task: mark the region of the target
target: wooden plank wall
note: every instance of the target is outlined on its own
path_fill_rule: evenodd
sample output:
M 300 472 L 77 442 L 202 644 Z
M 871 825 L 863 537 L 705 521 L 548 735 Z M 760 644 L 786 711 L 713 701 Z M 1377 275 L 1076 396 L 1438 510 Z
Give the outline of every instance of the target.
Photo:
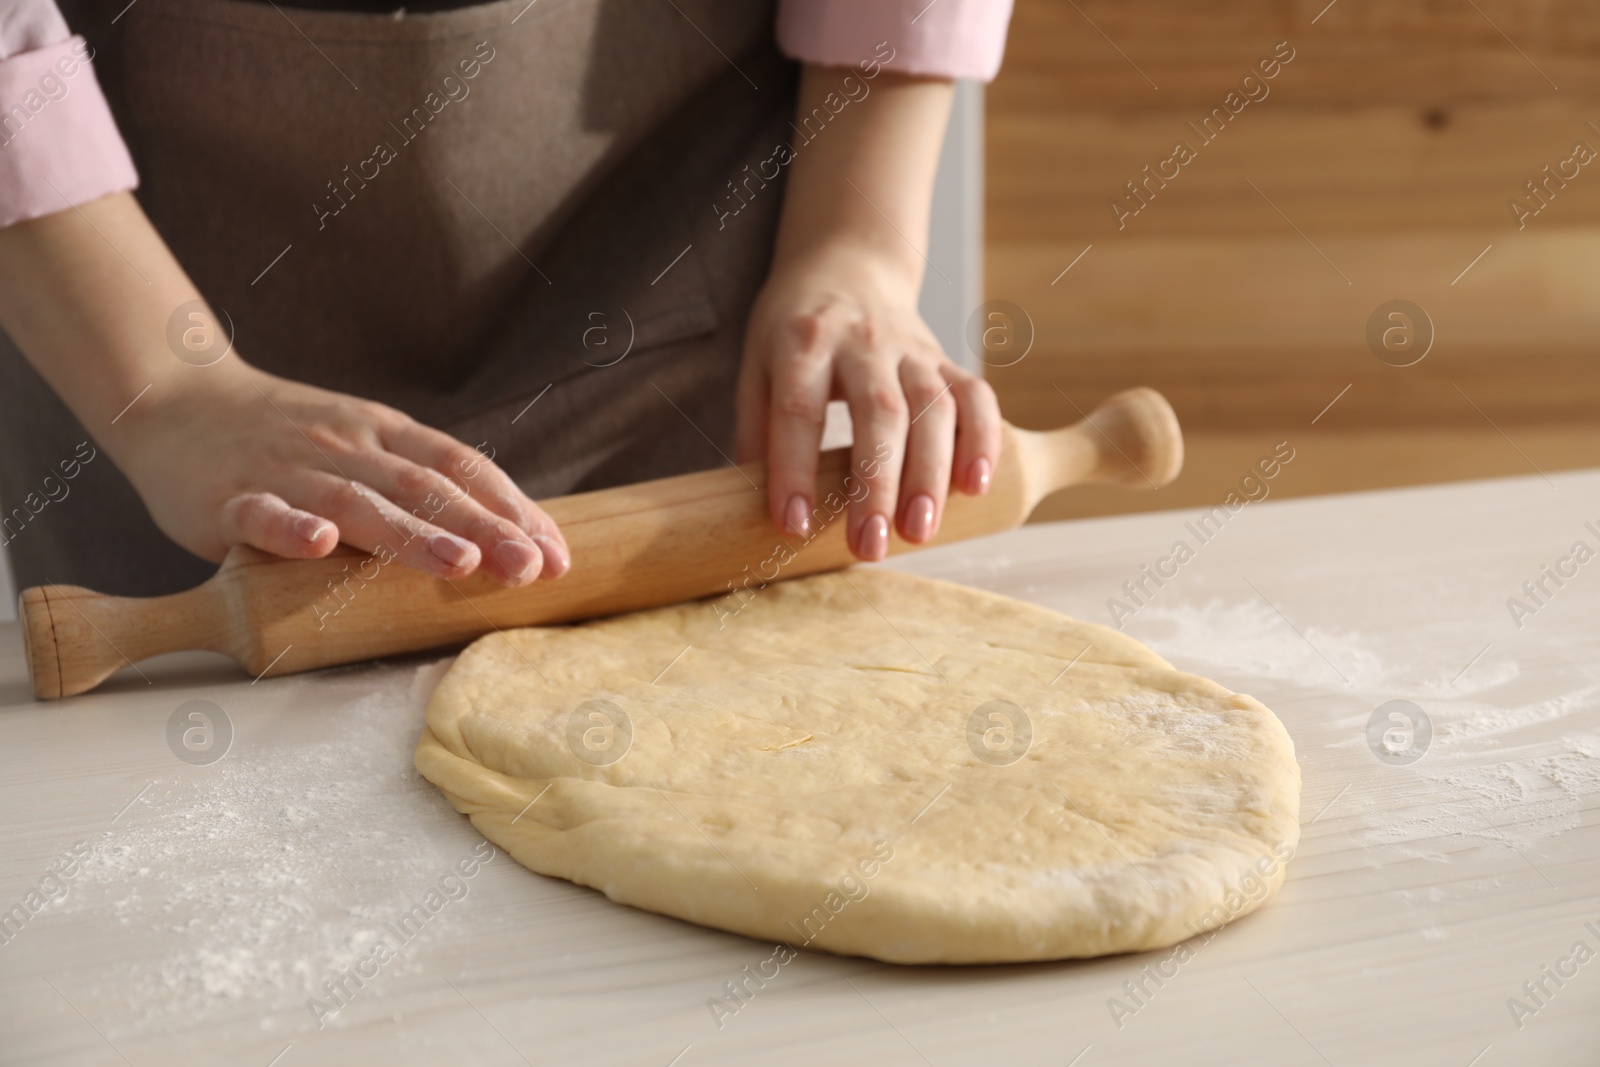
M 1278 0 L 1017 0 L 1004 67 L 987 95 L 986 295 L 1020 306 L 1034 326 L 1034 346 L 1020 362 L 988 370 L 1009 419 L 1026 427 L 1058 426 L 1112 391 L 1142 382 L 1164 390 L 1184 423 L 1192 461 L 1178 484 L 1158 495 L 1088 490 L 1055 498 L 1038 518 L 1215 503 L 1276 441 L 1290 441 L 1296 458 L 1272 485 L 1280 496 L 1558 470 L 1600 464 L 1600 158 L 1579 163 L 1578 142 L 1600 154 L 1600 0 Z M 1380 360 L 1367 343 L 1368 320 L 1382 303 L 1411 300 L 1432 320 L 1434 343 L 1420 363 L 1401 368 Z M 1124 185 L 1165 170 L 1179 140 L 1194 152 L 1171 179 L 1142 185 L 1143 207 Z M 1260 98 L 1240 105 L 1242 79 L 1275 52 L 1294 57 L 1249 91 Z M 1208 143 L 1194 129 L 1217 107 L 1229 118 Z M 1539 212 L 1519 220 L 1507 205 L 1514 196 Z M 1543 202 L 1527 194 L 1526 182 L 1539 181 Z

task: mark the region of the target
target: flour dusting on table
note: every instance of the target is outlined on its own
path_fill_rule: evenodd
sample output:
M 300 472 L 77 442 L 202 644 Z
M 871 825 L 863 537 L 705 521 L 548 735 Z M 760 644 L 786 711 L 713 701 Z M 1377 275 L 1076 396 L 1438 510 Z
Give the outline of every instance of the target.
M 1437 625 L 1410 630 L 1405 647 L 1388 646 L 1384 656 L 1359 634 L 1301 619 L 1291 622 L 1263 600 L 1211 600 L 1198 604 L 1152 604 L 1129 623 L 1128 631 L 1177 665 L 1251 691 L 1250 679 L 1262 679 L 1329 694 L 1318 701 L 1343 710 L 1316 723 L 1316 742 L 1328 750 L 1351 753 L 1358 763 L 1334 772 L 1351 785 L 1349 804 L 1366 807 L 1361 839 L 1372 845 L 1401 848 L 1411 855 L 1438 860 L 1466 843 L 1524 850 L 1579 826 L 1584 809 L 1600 791 L 1600 736 L 1562 732 L 1563 720 L 1600 702 L 1600 678 L 1580 671 L 1536 679 L 1545 688 L 1536 699 L 1507 699 L 1527 691 L 1534 679 L 1526 679 L 1513 651 L 1484 642 L 1482 620 L 1445 617 Z M 1405 768 L 1368 763 L 1366 723 L 1374 708 L 1388 699 L 1409 699 L 1425 709 L 1434 732 L 1431 748 L 1421 761 Z M 1303 762 L 1318 762 L 1304 732 L 1297 739 Z M 1469 662 L 1475 643 L 1483 654 Z
M 154 963 L 136 961 L 73 975 L 75 995 L 112 1034 L 179 1027 L 197 1019 L 237 1015 L 269 1029 L 287 1011 L 296 1030 L 307 1024 L 306 1000 L 360 959 L 385 923 L 404 913 L 469 849 L 475 837 L 410 765 L 421 709 L 443 664 L 431 663 L 413 669 L 373 668 L 362 674 L 364 694 L 322 710 L 330 740 L 308 745 L 254 747 L 241 735 L 227 757 L 210 767 L 155 783 L 107 832 L 89 840 L 93 850 L 61 908 L 66 922 L 115 927 L 117 938 L 161 946 Z M 305 696 L 350 690 L 324 681 L 287 683 Z M 447 908 L 420 936 L 436 939 L 454 920 Z M 385 978 L 416 966 L 403 955 L 382 970 Z M 264 715 L 234 727 L 271 735 Z M 140 1004 L 150 1015 L 130 1016 L 130 1004 Z

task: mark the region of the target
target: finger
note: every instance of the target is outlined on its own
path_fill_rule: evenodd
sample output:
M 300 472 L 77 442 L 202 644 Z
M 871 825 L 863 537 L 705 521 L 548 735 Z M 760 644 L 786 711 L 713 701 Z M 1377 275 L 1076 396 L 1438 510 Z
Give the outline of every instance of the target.
M 535 580 L 543 564 L 543 553 L 523 527 L 480 504 L 459 483 L 437 471 L 390 452 L 377 451 L 352 456 L 341 466 L 344 473 L 371 487 L 417 519 L 465 538 L 478 546 L 485 569 L 504 585 L 519 586 Z
M 879 354 L 852 353 L 838 362 L 840 383 L 853 422 L 852 468 L 845 488 L 852 502 L 847 530 L 848 543 L 856 556 L 864 561 L 879 561 L 887 555 L 890 528 L 895 512 L 909 413 L 897 370 L 898 361 Z
M 924 543 L 935 535 L 942 517 L 950 479 L 952 455 L 957 422 L 957 405 L 951 394 L 952 386 L 939 372 L 938 365 L 929 360 L 907 359 L 900 364 L 900 381 L 911 412 L 900 496 L 901 500 L 897 525 L 902 537 L 915 543 Z
M 748 337 L 735 390 L 735 463 L 753 462 L 765 458 L 768 432 L 768 399 L 771 385 L 759 354 L 761 342 Z
M 283 497 L 329 519 L 337 525 L 341 542 L 376 556 L 384 563 L 396 560 L 424 572 L 452 580 L 464 578 L 478 566 L 482 558 L 481 550 L 472 542 L 415 517 L 369 486 L 325 472 L 301 469 L 288 474 L 279 490 Z
M 249 492 L 232 497 L 223 504 L 219 517 L 223 536 L 228 545 L 245 544 L 276 555 L 289 558 L 319 558 L 327 555 L 339 543 L 339 532 L 335 524 L 313 513 L 292 507 L 279 496 L 268 492 Z
M 953 461 L 954 485 L 967 495 L 980 495 L 987 492 L 999 460 L 1002 421 L 995 393 L 988 383 L 951 363 L 941 365 L 942 376 L 950 383 L 956 406 L 957 428 Z
M 392 452 L 423 466 L 439 472 L 466 490 L 475 500 L 494 513 L 516 523 L 540 549 L 544 561 L 539 577 L 556 578 L 567 572 L 571 565 L 570 549 L 558 526 L 540 506 L 523 493 L 512 478 L 493 461 L 493 449 L 485 443 L 475 449 L 446 434 L 409 419 L 405 419 L 383 431 L 380 442 Z
M 816 471 L 833 371 L 835 331 L 820 315 L 801 316 L 778 342 L 783 347 L 773 353 L 770 375 L 772 380 L 768 436 L 768 509 L 779 528 L 801 537 L 811 533 L 811 516 L 816 494 Z

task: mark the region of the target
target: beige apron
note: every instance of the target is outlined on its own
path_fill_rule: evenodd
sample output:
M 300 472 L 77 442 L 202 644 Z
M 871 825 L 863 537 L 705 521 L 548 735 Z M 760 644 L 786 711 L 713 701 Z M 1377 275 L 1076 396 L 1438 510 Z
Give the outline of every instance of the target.
M 473 445 L 484 443 L 534 498 L 719 465 L 731 450 L 733 384 L 746 315 L 766 271 L 783 186 L 754 174 L 788 132 L 796 70 L 772 45 L 771 5 L 738 0 L 510 0 L 421 15 L 354 14 L 231 0 L 141 0 L 113 23 L 126 0 L 65 0 L 68 22 L 96 48 L 96 68 L 141 173 L 140 202 L 205 296 L 234 323 L 238 351 L 251 363 L 291 379 L 386 402 Z M 200 581 L 214 569 L 161 536 L 126 481 L 103 455 L 80 466 L 65 495 L 34 510 L 41 481 L 92 439 L 0 334 L 0 506 L 27 512 L 4 536 L 19 587 L 54 580 L 135 596 L 171 591 Z

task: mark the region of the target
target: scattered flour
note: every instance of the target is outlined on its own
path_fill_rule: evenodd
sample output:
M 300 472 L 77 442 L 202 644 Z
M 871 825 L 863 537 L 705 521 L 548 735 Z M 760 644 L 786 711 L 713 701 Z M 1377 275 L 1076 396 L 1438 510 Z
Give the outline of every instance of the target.
M 1128 632 L 1182 669 L 1186 663 L 1204 667 L 1208 672 L 1320 685 L 1346 685 L 1359 690 L 1379 690 L 1390 684 L 1393 674 L 1358 635 L 1328 631 L 1312 626 L 1302 626 L 1299 634 L 1276 611 L 1261 601 L 1226 602 L 1214 599 L 1201 605 L 1152 605 L 1144 609 L 1128 626 Z
M 318 710 L 333 741 L 304 745 L 235 745 L 227 758 L 199 772 L 156 782 L 109 831 L 89 840 L 93 850 L 60 910 L 78 934 L 109 943 L 125 940 L 138 948 L 112 966 L 75 968 L 72 987 L 110 1036 L 179 1029 L 198 1020 L 235 1018 L 270 1029 L 288 1013 L 291 1027 L 305 1024 L 305 999 L 364 955 L 380 927 L 413 905 L 464 852 L 457 813 L 410 766 L 422 706 L 443 665 L 431 663 L 413 670 L 369 669 L 362 694 L 335 708 Z M 457 918 L 448 911 L 421 936 L 435 938 Z M 403 952 L 384 976 L 414 970 Z M 258 718 L 248 727 L 271 733 Z
M 1459 741 L 1509 734 L 1535 724 L 1561 719 L 1576 711 L 1591 708 L 1600 702 L 1600 685 L 1588 685 L 1570 692 L 1535 702 L 1504 707 L 1473 702 L 1460 704 L 1433 718 L 1436 736 Z
M 1295 620 L 1299 632 L 1270 606 L 1258 600 L 1212 600 L 1199 604 L 1151 604 L 1129 623 L 1128 632 L 1179 666 L 1249 691 L 1251 681 L 1264 679 L 1318 692 L 1337 712 L 1301 725 L 1301 764 L 1325 763 L 1316 753 L 1341 752 L 1329 772 L 1346 780 L 1371 779 L 1355 790 L 1346 810 L 1364 808 L 1358 837 L 1368 845 L 1401 846 L 1413 855 L 1440 858 L 1463 840 L 1523 850 L 1576 827 L 1600 790 L 1600 736 L 1561 731 L 1563 721 L 1600 703 L 1600 671 L 1567 665 L 1526 678 L 1511 649 L 1484 649 L 1481 620 L 1446 618 L 1433 625 L 1408 629 L 1404 643 L 1386 643 L 1382 657 L 1363 636 Z M 1433 741 L 1424 760 L 1405 768 L 1383 767 L 1369 756 L 1366 729 L 1371 710 L 1390 698 L 1418 702 L 1432 721 Z M 1535 682 L 1544 692 L 1530 700 Z
M 1520 851 L 1578 826 L 1586 799 L 1600 794 L 1600 735 L 1584 734 L 1561 737 L 1556 751 L 1490 762 L 1459 760 L 1442 763 L 1391 798 L 1388 818 L 1364 830 L 1363 839 L 1373 844 L 1441 843 L 1451 838 L 1505 845 Z M 1541 744 L 1530 748 L 1547 749 L 1552 746 Z

